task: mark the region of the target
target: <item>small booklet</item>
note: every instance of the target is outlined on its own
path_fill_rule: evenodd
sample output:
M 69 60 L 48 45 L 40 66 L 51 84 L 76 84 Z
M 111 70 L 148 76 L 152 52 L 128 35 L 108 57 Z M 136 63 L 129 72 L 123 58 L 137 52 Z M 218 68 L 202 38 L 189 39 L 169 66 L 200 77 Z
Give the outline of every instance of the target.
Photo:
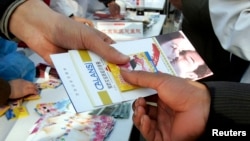
M 151 95 L 156 94 L 155 90 L 147 88 L 142 88 L 134 86 L 125 82 L 120 74 L 120 68 L 123 67 L 133 70 L 141 70 L 155 73 L 159 72 L 166 73 L 188 79 L 195 81 L 212 75 L 213 73 L 183 33 L 182 31 L 175 32 L 143 39 L 121 42 L 110 45 L 123 53 L 128 55 L 132 58 L 128 64 L 118 65 L 109 63 L 94 53 L 86 50 L 71 50 L 66 53 L 55 54 L 51 55 L 52 60 L 61 79 L 72 103 L 77 113 L 78 112 L 82 112 L 100 108 L 100 107 L 114 104 L 129 100 L 133 100 L 139 97 L 145 97 Z

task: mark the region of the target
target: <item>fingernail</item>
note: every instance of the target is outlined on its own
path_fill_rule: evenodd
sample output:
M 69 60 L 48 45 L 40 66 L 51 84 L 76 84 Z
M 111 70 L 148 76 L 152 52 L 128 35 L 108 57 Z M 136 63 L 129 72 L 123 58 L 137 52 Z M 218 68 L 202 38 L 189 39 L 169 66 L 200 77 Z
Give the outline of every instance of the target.
M 131 70 L 125 67 L 120 67 L 120 70 L 128 72 L 132 71 Z
M 122 54 L 121 57 L 122 59 L 126 60 L 130 60 L 130 57 L 126 55 Z

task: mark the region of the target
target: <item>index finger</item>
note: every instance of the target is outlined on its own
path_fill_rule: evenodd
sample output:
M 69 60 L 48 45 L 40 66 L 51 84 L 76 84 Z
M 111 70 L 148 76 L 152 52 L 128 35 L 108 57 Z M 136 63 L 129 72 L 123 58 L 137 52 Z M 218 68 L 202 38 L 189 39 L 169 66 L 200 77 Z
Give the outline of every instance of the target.
M 94 45 L 90 48 L 88 49 L 94 52 L 107 61 L 111 63 L 118 64 L 125 64 L 130 60 L 129 56 L 123 54 L 114 48 L 107 44 L 103 43 L 102 46 L 93 44 Z
M 123 54 L 111 46 L 110 47 L 110 43 L 112 43 L 112 39 L 108 36 L 100 31 L 94 30 L 95 32 L 93 36 L 95 36 L 95 38 L 90 42 L 86 42 L 85 45 L 86 49 L 88 49 L 94 52 L 107 61 L 116 64 L 123 64 L 127 63 L 130 59 L 129 56 Z

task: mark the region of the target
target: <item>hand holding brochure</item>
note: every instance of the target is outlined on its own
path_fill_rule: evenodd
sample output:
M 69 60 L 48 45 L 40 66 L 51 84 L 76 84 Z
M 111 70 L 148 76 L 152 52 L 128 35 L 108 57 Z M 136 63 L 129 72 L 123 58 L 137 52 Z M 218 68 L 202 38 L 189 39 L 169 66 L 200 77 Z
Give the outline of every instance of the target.
M 195 50 L 193 46 L 182 32 L 180 31 L 154 37 L 118 43 L 110 45 L 112 46 L 121 52 L 130 56 L 131 58 L 130 62 L 121 66 L 118 66 L 114 64 L 110 64 L 94 53 L 86 50 L 71 50 L 67 53 L 64 53 L 51 55 L 53 62 L 57 70 L 74 107 L 77 112 L 82 112 L 99 108 L 102 106 L 109 105 L 135 99 L 139 97 L 144 97 L 155 94 L 157 91 L 147 88 L 140 88 L 129 84 L 124 81 L 120 75 L 120 67 L 125 67 L 132 70 L 142 70 L 156 73 L 159 72 L 166 73 L 188 79 L 195 80 L 201 79 L 209 76 L 213 74 L 204 61 Z

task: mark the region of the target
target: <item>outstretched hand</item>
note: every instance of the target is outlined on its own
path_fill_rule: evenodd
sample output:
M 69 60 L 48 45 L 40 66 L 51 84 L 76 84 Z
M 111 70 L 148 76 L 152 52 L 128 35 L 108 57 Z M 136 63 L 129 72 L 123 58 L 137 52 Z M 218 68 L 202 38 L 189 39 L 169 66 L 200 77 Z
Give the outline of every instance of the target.
M 16 37 L 25 42 L 28 46 L 30 48 L 38 54 L 48 63 L 52 65 L 52 62 L 50 56 L 52 54 L 64 52 L 71 49 L 78 49 L 76 50 L 86 49 L 90 50 L 102 57 L 109 62 L 117 64 L 123 64 L 129 61 L 129 57 L 124 55 L 113 48 L 109 45 L 114 42 L 110 37 L 103 33 L 95 29 L 81 23 L 77 22 L 54 11 L 41 1 L 33 0 L 29 0 L 24 3 L 18 7 L 12 15 L 10 22 L 10 30 Z
M 110 14 L 113 18 L 120 18 L 120 6 L 114 1 L 113 1 L 109 3 L 108 6 Z
M 133 105 L 134 112 L 133 119 L 134 124 L 138 129 L 147 141 L 164 141 L 193 140 L 201 135 L 205 128 L 210 108 L 210 99 L 209 92 L 203 84 L 196 82 L 187 80 L 166 74 L 160 73 L 152 73 L 140 71 L 130 71 L 122 70 L 121 73 L 124 79 L 129 83 L 143 87 L 151 88 L 157 90 L 158 94 L 147 98 L 150 102 L 155 102 L 157 106 L 153 106 L 147 103 L 146 99 L 142 98 L 137 99 Z

